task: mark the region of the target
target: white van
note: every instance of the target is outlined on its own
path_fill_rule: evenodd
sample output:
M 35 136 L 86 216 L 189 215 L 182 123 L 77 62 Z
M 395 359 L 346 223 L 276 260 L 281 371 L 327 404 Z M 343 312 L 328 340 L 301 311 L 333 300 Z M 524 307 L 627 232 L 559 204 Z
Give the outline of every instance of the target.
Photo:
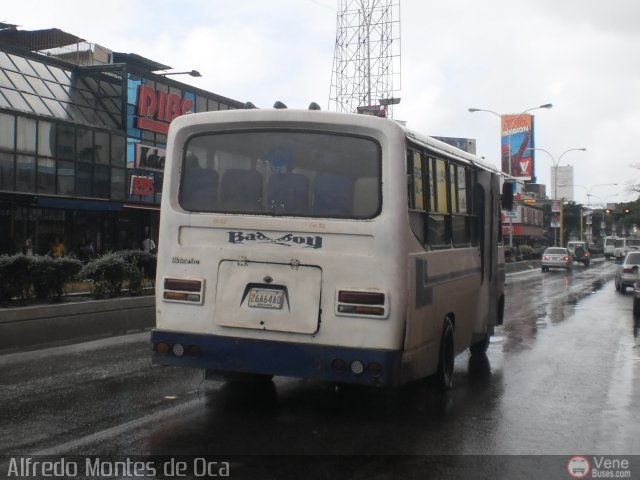
M 618 238 L 615 240 L 614 251 L 614 257 L 617 259 L 624 257 L 629 251 L 638 250 L 640 251 L 640 238 Z
M 614 253 L 615 243 L 618 237 L 614 236 L 606 236 L 604 242 L 604 254 L 606 259 L 608 259 L 614 256 Z

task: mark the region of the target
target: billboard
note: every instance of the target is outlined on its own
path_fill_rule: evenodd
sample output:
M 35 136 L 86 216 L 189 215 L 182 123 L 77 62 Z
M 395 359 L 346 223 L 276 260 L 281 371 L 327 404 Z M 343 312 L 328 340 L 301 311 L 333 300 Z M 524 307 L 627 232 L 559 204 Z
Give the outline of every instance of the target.
M 531 180 L 533 175 L 534 167 L 534 151 L 529 149 L 534 149 L 534 116 L 527 114 L 522 114 L 518 115 L 501 115 L 501 135 L 502 171 L 514 177 L 524 180 Z

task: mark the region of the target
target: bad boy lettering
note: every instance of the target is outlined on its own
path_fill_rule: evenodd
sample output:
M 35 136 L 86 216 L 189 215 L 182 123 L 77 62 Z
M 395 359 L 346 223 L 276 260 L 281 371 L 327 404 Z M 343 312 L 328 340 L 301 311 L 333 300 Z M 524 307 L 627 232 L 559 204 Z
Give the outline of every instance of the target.
M 300 246 L 305 248 L 322 249 L 322 237 L 318 236 L 302 236 L 289 233 L 286 234 L 277 238 L 271 238 L 261 232 L 252 232 L 252 233 L 233 231 L 228 232 L 228 243 L 235 244 L 246 244 L 252 242 L 276 244 L 289 247 L 294 246 Z

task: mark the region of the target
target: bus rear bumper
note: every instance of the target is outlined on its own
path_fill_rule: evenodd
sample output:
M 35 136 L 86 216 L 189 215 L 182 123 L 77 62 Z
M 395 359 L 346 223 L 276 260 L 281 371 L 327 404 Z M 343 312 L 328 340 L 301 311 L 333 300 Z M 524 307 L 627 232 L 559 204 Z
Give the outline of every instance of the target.
M 233 372 L 260 374 L 306 378 L 343 383 L 383 386 L 397 386 L 400 382 L 402 351 L 355 348 L 310 344 L 295 343 L 177 332 L 155 329 L 150 332 L 153 351 L 153 363 L 159 365 L 198 368 L 220 373 Z

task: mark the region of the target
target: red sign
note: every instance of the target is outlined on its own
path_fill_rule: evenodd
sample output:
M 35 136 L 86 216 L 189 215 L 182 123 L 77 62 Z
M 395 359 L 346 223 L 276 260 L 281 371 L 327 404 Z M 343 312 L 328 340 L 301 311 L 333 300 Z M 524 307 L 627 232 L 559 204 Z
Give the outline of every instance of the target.
M 155 192 L 154 178 L 151 177 L 132 175 L 131 178 L 130 191 L 130 195 L 135 195 L 144 196 L 153 195 Z
M 141 129 L 153 131 L 158 133 L 167 134 L 169 127 L 169 123 L 176 118 L 188 112 L 192 109 L 193 103 L 190 99 L 182 99 L 177 94 L 154 90 L 149 85 L 139 85 L 138 90 L 137 103 L 136 108 L 138 117 L 136 120 L 136 127 Z

